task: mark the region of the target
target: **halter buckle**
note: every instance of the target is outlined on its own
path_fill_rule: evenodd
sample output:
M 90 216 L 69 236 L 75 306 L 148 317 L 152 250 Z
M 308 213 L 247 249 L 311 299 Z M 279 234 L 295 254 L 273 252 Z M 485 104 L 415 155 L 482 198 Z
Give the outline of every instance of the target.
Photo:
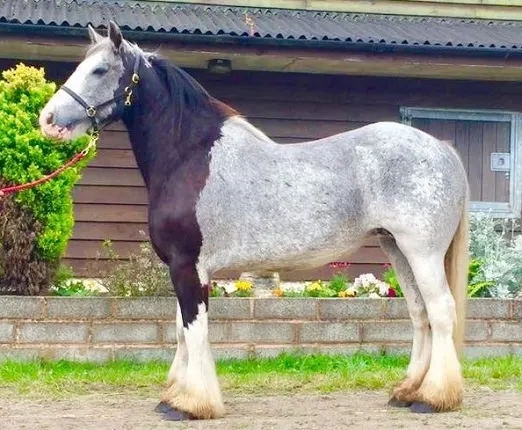
M 133 73 L 131 80 L 133 82 L 131 83 L 138 84 L 139 80 L 140 79 L 138 74 L 137 73 Z
M 86 113 L 89 118 L 93 118 L 96 114 L 96 108 L 93 106 L 90 107 L 86 109 Z

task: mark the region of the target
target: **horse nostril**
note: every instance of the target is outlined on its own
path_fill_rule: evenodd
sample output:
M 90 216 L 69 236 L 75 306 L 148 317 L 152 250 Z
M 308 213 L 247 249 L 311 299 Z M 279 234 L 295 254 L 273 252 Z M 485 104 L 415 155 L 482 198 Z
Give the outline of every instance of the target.
M 53 113 L 49 112 L 46 117 L 45 120 L 47 125 L 49 125 L 53 124 L 54 117 Z

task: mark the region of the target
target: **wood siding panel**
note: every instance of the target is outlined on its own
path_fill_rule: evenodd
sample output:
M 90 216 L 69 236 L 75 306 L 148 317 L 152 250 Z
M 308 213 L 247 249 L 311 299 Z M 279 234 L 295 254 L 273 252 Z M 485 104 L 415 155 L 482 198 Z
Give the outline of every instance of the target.
M 106 222 L 76 221 L 74 229 L 73 238 L 76 240 L 92 240 L 103 241 L 109 238 L 113 241 L 119 241 L 136 242 L 144 240 L 147 236 L 148 232 L 148 227 L 147 223 L 137 223 L 115 222 L 108 223 Z M 141 232 L 145 233 L 145 236 L 139 233 Z
M 89 164 L 92 167 L 122 168 L 128 168 L 133 169 L 137 168 L 136 160 L 134 154 L 131 149 L 111 149 L 99 148 L 95 157 Z
M 495 173 L 491 169 L 491 153 L 495 152 L 497 133 L 497 124 L 492 122 L 482 122 L 483 132 L 482 159 L 482 166 L 481 177 L 482 183 L 481 190 L 482 188 L 481 199 L 482 201 L 491 202 L 495 202 Z
M 103 241 L 99 240 L 82 240 L 72 239 L 69 244 L 67 257 L 77 259 L 88 259 L 100 252 L 102 252 L 102 247 Z M 349 257 L 349 261 L 353 263 L 364 263 L 369 262 L 383 264 L 388 261 L 384 255 L 380 248 L 372 247 L 363 247 Z M 135 241 L 113 241 L 114 252 L 121 258 L 127 258 L 137 250 Z
M 131 150 L 131 148 L 127 132 L 116 128 L 108 128 L 103 131 L 100 137 L 98 144 L 98 148 L 103 149 L 126 149 Z
M 495 172 L 495 201 L 502 202 L 508 202 L 510 193 L 510 177 L 504 172 Z M 511 134 L 510 124 L 506 123 L 499 123 L 496 128 L 496 152 L 503 152 L 510 153 L 510 145 L 509 145 Z
M 471 196 L 471 200 L 478 201 L 481 199 L 482 191 L 482 159 L 483 135 L 482 124 L 478 122 L 468 122 L 469 130 L 470 149 L 468 158 L 469 162 L 468 171 L 468 178 L 470 186 Z
M 75 221 L 108 222 L 106 223 L 116 222 L 139 223 L 143 223 L 147 222 L 147 207 L 140 205 L 124 205 L 102 204 L 82 204 L 76 203 L 74 209 Z
M 460 155 L 466 171 L 469 173 L 469 161 L 470 143 L 469 128 L 463 121 L 458 121 L 456 125 L 455 138 L 456 144 L 456 148 Z
M 147 195 L 147 189 L 143 186 L 119 186 L 121 187 L 108 185 L 104 186 L 77 185 L 73 191 L 73 197 L 76 204 L 82 203 L 103 204 L 115 204 L 138 205 L 147 205 L 148 200 Z
M 86 168 L 80 181 L 80 185 L 99 185 L 112 186 L 135 187 L 140 187 L 145 185 L 138 169 L 127 169 L 99 168 L 90 166 Z
M 368 122 L 372 122 L 397 119 L 397 111 L 392 105 L 348 105 L 340 109 L 338 104 L 330 103 L 326 102 L 321 104 L 319 110 L 317 105 L 313 103 L 306 103 L 291 101 L 281 101 L 263 100 L 253 103 L 249 100 L 233 99 L 225 100 L 230 105 L 248 118 L 265 119 L 273 119 L 323 121 Z

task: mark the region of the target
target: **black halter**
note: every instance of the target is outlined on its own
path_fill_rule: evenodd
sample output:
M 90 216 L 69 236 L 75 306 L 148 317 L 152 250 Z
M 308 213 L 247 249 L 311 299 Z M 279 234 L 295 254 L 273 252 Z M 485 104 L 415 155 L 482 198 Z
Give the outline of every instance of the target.
M 63 90 L 76 100 L 81 106 L 85 108 L 87 117 L 91 120 L 93 129 L 92 130 L 93 133 L 98 133 L 100 130 L 100 126 L 96 117 L 98 110 L 110 104 L 123 98 L 125 98 L 124 106 L 130 106 L 132 102 L 133 89 L 139 83 L 139 76 L 138 71 L 140 64 L 140 54 L 136 55 L 131 82 L 124 90 L 124 91 L 116 95 L 111 99 L 94 106 L 89 104 L 80 96 L 72 90 L 64 85 L 60 88 Z

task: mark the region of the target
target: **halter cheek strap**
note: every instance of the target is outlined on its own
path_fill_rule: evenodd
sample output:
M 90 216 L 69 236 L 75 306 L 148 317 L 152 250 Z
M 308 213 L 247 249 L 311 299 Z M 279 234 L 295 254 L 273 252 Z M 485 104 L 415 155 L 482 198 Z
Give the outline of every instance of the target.
M 98 122 L 96 118 L 97 108 L 99 108 L 99 104 L 97 107 L 91 106 L 85 102 L 83 98 L 81 97 L 72 90 L 64 85 L 60 88 L 76 100 L 81 106 L 85 108 L 87 117 L 89 117 L 92 123 L 94 129 L 98 129 Z
M 100 132 L 100 127 L 97 116 L 98 110 L 110 104 L 123 98 L 125 98 L 125 106 L 131 106 L 132 102 L 133 89 L 138 85 L 140 79 L 138 74 L 140 63 L 140 56 L 136 55 L 130 84 L 124 89 L 124 91 L 116 95 L 111 99 L 96 105 L 90 105 L 79 95 L 68 87 L 64 85 L 60 88 L 68 94 L 75 100 L 85 109 L 87 117 L 91 120 L 92 126 L 92 131 L 96 133 Z

